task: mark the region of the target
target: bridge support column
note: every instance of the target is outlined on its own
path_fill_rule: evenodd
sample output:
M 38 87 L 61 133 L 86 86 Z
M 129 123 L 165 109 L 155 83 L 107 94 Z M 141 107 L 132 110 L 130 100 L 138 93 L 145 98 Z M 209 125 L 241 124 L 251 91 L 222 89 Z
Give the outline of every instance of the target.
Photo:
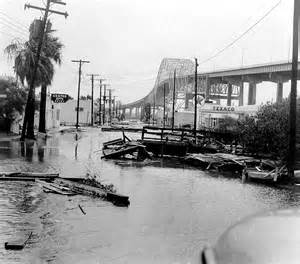
M 250 81 L 249 85 L 248 98 L 248 105 L 255 105 L 256 103 L 256 83 L 251 83 Z
M 282 102 L 283 96 L 283 84 L 282 82 L 278 82 L 277 85 L 276 101 L 277 102 Z
M 140 116 L 140 120 L 143 120 L 144 116 L 144 111 L 145 109 L 143 104 L 141 107 Z
M 244 99 L 244 85 L 243 80 L 240 84 L 239 91 L 239 106 L 243 106 L 244 102 L 243 97 Z
M 188 109 L 189 105 L 189 101 L 190 97 L 188 93 L 186 91 L 185 96 L 185 107 L 183 108 Z
M 129 115 L 131 119 L 132 117 L 132 108 L 129 109 Z
M 227 106 L 231 106 L 231 102 L 232 90 L 232 84 L 228 83 L 227 96 Z

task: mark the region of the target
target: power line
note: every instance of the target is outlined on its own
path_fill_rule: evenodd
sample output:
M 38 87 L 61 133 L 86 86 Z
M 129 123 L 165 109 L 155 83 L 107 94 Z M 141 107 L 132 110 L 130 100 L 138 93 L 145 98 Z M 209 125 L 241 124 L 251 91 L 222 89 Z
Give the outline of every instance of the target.
M 6 22 L 4 22 L 0 20 L 0 24 L 1 24 L 18 33 L 23 35 L 25 38 L 26 34 L 25 31 L 24 31 L 20 29 L 16 28 L 8 23 Z M 0 18 L 1 20 L 1 16 Z
M 1 16 L 1 13 L 0 15 L 0 19 L 4 21 L 4 22 L 9 24 L 21 31 L 28 32 L 28 28 L 26 28 L 22 26 L 22 27 L 17 24 L 12 22 L 6 18 Z
M 199 65 L 201 65 L 209 61 L 210 61 L 218 56 L 226 50 L 232 46 L 238 41 L 242 38 L 248 33 L 262 21 L 271 13 L 274 11 L 277 6 L 279 6 L 282 1 L 283 0 L 281 0 L 278 2 L 273 6 L 257 21 L 245 31 L 241 34 L 235 39 L 223 48 L 217 52 L 217 53 L 210 57 L 200 62 Z
M 27 30 L 27 29 L 28 28 L 23 25 L 25 24 L 12 17 L 7 15 L 7 14 L 1 11 L 0 10 L 0 14 L 1 14 L 11 20 L 18 24 L 22 27 Z

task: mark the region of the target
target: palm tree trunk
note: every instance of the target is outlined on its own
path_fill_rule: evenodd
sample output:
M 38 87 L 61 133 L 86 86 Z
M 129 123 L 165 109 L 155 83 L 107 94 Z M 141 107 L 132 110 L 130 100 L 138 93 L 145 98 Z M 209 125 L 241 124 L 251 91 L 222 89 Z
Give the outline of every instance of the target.
M 21 140 L 23 140 L 26 138 L 31 139 L 35 139 L 34 132 L 34 123 L 35 105 L 35 101 L 34 90 L 35 90 L 33 86 L 30 86 L 26 105 L 25 110 L 25 114 L 23 124 Z
M 46 123 L 45 119 L 46 115 L 46 107 L 47 87 L 44 83 L 41 88 L 41 92 L 40 107 L 39 124 L 39 132 L 46 133 Z

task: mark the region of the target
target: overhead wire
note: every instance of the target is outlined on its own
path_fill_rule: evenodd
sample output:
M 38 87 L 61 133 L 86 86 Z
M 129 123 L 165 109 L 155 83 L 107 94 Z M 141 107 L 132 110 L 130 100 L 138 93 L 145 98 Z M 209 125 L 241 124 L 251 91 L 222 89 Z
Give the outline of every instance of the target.
M 27 33 L 28 31 L 28 29 L 26 29 L 17 25 L 18 24 L 13 23 L 0 15 L 0 19 L 5 23 L 6 23 L 15 28 L 19 31 L 22 32 Z
M 1 14 L 9 19 L 13 21 L 17 24 L 19 24 L 19 26 L 24 28 L 25 30 L 29 29 L 25 26 L 23 25 L 25 24 L 12 17 L 8 15 L 0 10 L 0 14 Z
M 199 62 L 198 64 L 201 65 L 212 60 L 213 59 L 217 57 L 229 48 L 232 47 L 232 46 L 246 35 L 261 22 L 268 16 L 281 4 L 282 0 L 280 0 L 273 6 L 259 19 L 246 30 L 231 42 L 221 49 L 215 53 L 215 54 L 204 60 Z
M 24 31 L 13 26 L 11 24 L 4 21 L 1 21 L 0 19 L 0 25 L 3 25 L 7 27 L 11 30 L 12 30 L 17 33 L 23 36 L 23 37 L 27 37 L 27 33 L 24 29 Z M 1 20 L 1 16 L 0 18 Z

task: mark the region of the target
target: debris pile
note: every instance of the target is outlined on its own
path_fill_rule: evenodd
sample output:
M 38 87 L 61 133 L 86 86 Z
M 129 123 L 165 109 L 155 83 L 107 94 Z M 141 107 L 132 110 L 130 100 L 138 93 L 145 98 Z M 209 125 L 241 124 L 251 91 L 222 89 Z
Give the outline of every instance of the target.
M 130 159 L 140 161 L 142 161 L 148 158 L 151 159 L 150 155 L 147 151 L 145 146 L 140 143 L 136 141 L 132 141 L 126 136 L 125 135 L 123 130 L 123 138 L 124 139 L 120 138 L 114 140 L 103 143 L 103 150 L 102 148 L 103 156 L 100 158 L 111 159 Z

